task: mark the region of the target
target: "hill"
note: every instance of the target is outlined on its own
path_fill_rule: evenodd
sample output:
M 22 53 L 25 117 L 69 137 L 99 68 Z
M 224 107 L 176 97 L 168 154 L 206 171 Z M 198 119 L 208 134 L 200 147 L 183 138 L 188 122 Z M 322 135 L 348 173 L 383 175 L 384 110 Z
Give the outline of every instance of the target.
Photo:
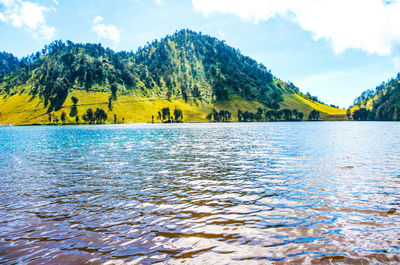
M 20 62 L 18 58 L 14 56 L 10 53 L 2 52 L 0 52 L 0 81 L 6 76 L 7 76 L 15 72 L 20 66 Z
M 76 113 L 83 114 L 89 108 L 93 109 L 100 108 L 105 109 L 107 114 L 106 122 L 113 122 L 115 115 L 125 122 L 150 122 L 163 107 L 169 106 L 172 110 L 176 107 L 183 111 L 183 121 L 206 121 L 206 116 L 213 110 L 227 110 L 232 114 L 232 120 L 237 120 L 238 110 L 254 113 L 261 110 L 277 109 L 281 106 L 291 110 L 298 108 L 305 112 L 305 117 L 313 108 L 321 112 L 321 119 L 341 119 L 344 115 L 344 110 L 333 109 L 304 97 L 293 84 L 283 82 L 273 76 L 266 67 L 215 38 L 188 30 L 181 30 L 172 35 L 148 44 L 136 52 L 115 52 L 98 44 L 77 44 L 70 42 L 56 41 L 47 46 L 43 50 L 22 59 L 19 68 L 8 71 L 9 75 L 1 79 L 0 90 L 2 97 L 0 101 L 0 123 L 17 124 L 49 123 L 49 116 L 59 117 L 73 106 L 74 111 L 65 117 L 65 122 L 76 122 Z M 72 102 L 73 96 L 78 102 Z
M 353 119 L 358 120 L 367 120 L 390 121 L 400 121 L 400 72 L 396 78 L 392 78 L 392 79 L 377 86 L 375 90 L 368 90 L 363 92 L 359 97 L 355 99 L 354 104 L 350 109 L 352 114 Z

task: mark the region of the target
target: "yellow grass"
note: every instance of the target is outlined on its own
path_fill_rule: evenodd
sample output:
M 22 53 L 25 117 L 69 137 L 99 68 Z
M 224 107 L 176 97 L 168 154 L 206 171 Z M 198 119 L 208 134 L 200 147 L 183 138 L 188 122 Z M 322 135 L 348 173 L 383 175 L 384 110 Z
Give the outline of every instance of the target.
M 114 123 L 114 114 L 117 115 L 117 122 L 121 123 L 123 118 L 125 123 L 130 123 L 151 122 L 154 114 L 154 121 L 158 123 L 157 114 L 163 107 L 169 107 L 173 113 L 175 107 L 180 108 L 183 112 L 183 122 L 206 122 L 206 115 L 211 112 L 213 107 L 219 110 L 229 110 L 232 114 L 232 121 L 237 121 L 237 110 L 256 112 L 258 107 L 265 108 L 261 103 L 255 102 L 247 101 L 239 97 L 235 97 L 229 101 L 218 102 L 214 104 L 209 104 L 198 101 L 196 102 L 186 102 L 181 99 L 168 101 L 163 99 L 155 98 L 148 98 L 131 95 L 127 95 L 119 96 L 117 100 L 112 102 L 112 110 L 108 110 L 108 99 L 111 94 L 104 92 L 88 92 L 81 90 L 73 90 L 68 96 L 62 108 L 53 114 L 57 116 L 59 120 L 62 112 L 66 112 L 66 124 L 75 124 L 75 117 L 69 116 L 72 104 L 71 97 L 74 96 L 80 100 L 77 105 L 80 122 L 83 123 L 82 116 L 90 107 L 95 111 L 97 107 L 104 109 L 107 113 L 108 118 L 106 123 Z M 11 124 L 15 125 L 36 124 L 49 124 L 47 111 L 42 100 L 37 97 L 33 97 L 23 93 L 10 96 L 2 96 L 0 99 L 0 124 Z M 303 112 L 306 118 L 311 110 L 315 109 L 321 112 L 321 119 L 326 120 L 346 120 L 346 110 L 342 109 L 337 109 L 314 102 L 309 101 L 296 94 L 285 94 L 284 100 L 281 104 L 281 108 L 297 109 L 299 111 Z
M 131 95 L 127 95 L 119 96 L 117 100 L 112 102 L 112 110 L 108 110 L 108 103 L 109 93 L 101 92 L 88 92 L 80 90 L 75 90 L 68 95 L 61 109 L 53 113 L 59 120 L 62 112 L 66 112 L 66 124 L 75 124 L 75 117 L 69 117 L 72 104 L 71 97 L 74 96 L 79 99 L 77 106 L 80 122 L 83 123 L 81 116 L 91 107 L 94 111 L 98 108 L 104 109 L 107 113 L 108 117 L 106 123 L 114 123 L 114 114 L 117 115 L 117 122 L 121 123 L 124 118 L 124 123 L 136 123 L 151 122 L 154 115 L 154 122 L 161 122 L 157 120 L 158 112 L 165 107 L 169 107 L 172 113 L 175 107 L 180 108 L 183 112 L 183 122 L 206 122 L 206 115 L 210 113 L 212 108 L 228 110 L 233 114 L 233 121 L 237 121 L 236 113 L 239 108 L 243 110 L 255 112 L 258 107 L 263 107 L 260 103 L 246 101 L 240 98 L 235 98 L 231 101 L 219 102 L 213 105 L 199 101 L 193 102 L 186 102 L 181 99 L 168 101 L 163 99 L 139 97 Z M 48 124 L 49 121 L 43 101 L 37 97 L 33 97 L 25 94 L 10 96 L 0 98 L 0 124 L 12 124 L 16 125 L 33 124 Z
M 320 112 L 320 120 L 347 120 L 346 113 L 346 109 L 339 109 L 324 105 L 317 102 L 311 101 L 304 98 L 297 94 L 284 94 L 284 101 L 280 104 L 281 108 L 296 109 L 304 114 L 306 120 L 310 112 L 314 109 Z

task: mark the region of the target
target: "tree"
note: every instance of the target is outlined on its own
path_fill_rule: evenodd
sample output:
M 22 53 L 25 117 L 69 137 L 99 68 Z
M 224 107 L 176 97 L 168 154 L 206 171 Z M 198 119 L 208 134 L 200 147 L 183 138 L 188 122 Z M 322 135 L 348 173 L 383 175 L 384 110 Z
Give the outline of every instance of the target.
M 112 97 L 111 95 L 108 99 L 108 110 L 111 111 L 112 111 L 113 108 L 112 103 Z
M 174 117 L 175 121 L 182 121 L 183 117 L 183 113 L 182 110 L 176 107 L 175 106 L 174 113 Z
M 265 119 L 269 121 L 273 120 L 274 116 L 274 112 L 276 111 L 270 110 L 264 112 Z
M 241 122 L 242 121 L 242 117 L 243 113 L 239 108 L 238 110 L 238 115 L 237 113 L 238 119 L 238 121 Z
M 255 114 L 251 112 L 247 111 L 246 110 L 243 114 L 243 118 L 242 121 L 247 122 L 249 122 L 254 121 L 255 117 Z
M 118 115 L 114 114 L 114 124 L 118 123 L 117 122 L 117 116 Z M 152 117 L 154 117 L 153 115 Z M 153 120 L 154 120 L 154 119 L 153 118 Z
M 61 114 L 60 118 L 63 123 L 64 125 L 65 123 L 66 117 L 66 113 L 63 111 Z
M 255 117 L 256 121 L 261 121 L 263 112 L 263 109 L 259 107 L 257 109 L 257 114 L 256 112 Z
M 164 107 L 166 108 L 162 108 L 161 112 L 162 116 L 162 121 L 164 122 L 166 120 L 170 122 L 171 121 L 171 117 L 169 116 L 171 116 L 169 107 Z
M 71 105 L 70 115 L 69 113 L 70 117 L 73 117 L 77 115 L 78 114 L 77 105 L 77 104 L 79 100 L 77 97 L 73 96 L 72 95 L 71 100 L 73 103 L 72 107 Z
M 359 121 L 364 121 L 368 120 L 369 115 L 369 111 L 365 108 L 361 108 L 359 109 L 354 111 L 353 114 L 353 119 Z
M 219 114 L 216 110 L 215 108 L 212 108 L 211 114 L 214 121 L 217 122 L 219 121 Z
M 276 110 L 274 114 L 275 114 L 275 118 L 276 120 L 280 120 L 282 118 L 283 114 L 284 113 L 280 110 Z
M 311 120 L 319 120 L 320 114 L 320 112 L 315 110 L 312 110 L 309 114 L 308 119 Z
M 297 109 L 293 109 L 292 111 L 292 115 L 293 114 L 295 119 L 298 120 L 299 119 L 299 115 L 297 114 L 299 114 Z
M 349 119 L 350 121 L 352 116 L 351 109 L 347 109 L 346 113 L 348 121 Z
M 107 115 L 105 111 L 103 109 L 97 108 L 94 114 L 94 118 L 96 122 L 96 123 L 100 123 L 101 124 L 105 122 L 106 119 L 107 121 Z
M 79 119 L 80 121 L 78 114 L 76 117 L 75 115 L 75 120 L 76 124 L 79 124 Z
M 50 124 L 52 121 L 52 117 L 51 113 L 48 113 L 48 118 Z
M 87 123 L 92 124 L 94 121 L 94 113 L 92 109 L 90 108 L 88 109 L 87 109 L 86 113 L 82 115 L 82 119 L 86 122 L 89 122 Z
M 292 118 L 292 111 L 289 109 L 283 109 L 283 115 L 285 120 L 291 120 Z
M 304 114 L 303 112 L 299 112 L 298 114 L 299 120 L 303 120 Z
M 79 100 L 77 97 L 73 96 L 72 95 L 71 100 L 73 103 L 73 105 L 77 105 L 77 104 Z
M 207 114 L 206 119 L 209 120 L 210 123 L 212 120 L 212 113 L 208 113 L 210 114 Z
M 113 100 L 116 100 L 117 98 L 117 92 L 118 88 L 117 83 L 113 82 L 110 87 L 111 93 L 112 95 L 111 96 Z

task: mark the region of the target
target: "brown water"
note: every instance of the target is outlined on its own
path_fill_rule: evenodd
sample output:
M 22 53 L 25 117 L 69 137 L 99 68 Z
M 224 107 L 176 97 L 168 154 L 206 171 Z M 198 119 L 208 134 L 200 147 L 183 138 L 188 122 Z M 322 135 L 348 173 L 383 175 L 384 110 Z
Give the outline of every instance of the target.
M 304 122 L 298 123 L 207 124 L 107 126 L 17 127 L 0 128 L 0 263 L 9 264 L 125 264 L 152 264 L 157 262 L 169 264 L 216 264 L 349 263 L 359 264 L 400 263 L 400 123 L 370 122 Z

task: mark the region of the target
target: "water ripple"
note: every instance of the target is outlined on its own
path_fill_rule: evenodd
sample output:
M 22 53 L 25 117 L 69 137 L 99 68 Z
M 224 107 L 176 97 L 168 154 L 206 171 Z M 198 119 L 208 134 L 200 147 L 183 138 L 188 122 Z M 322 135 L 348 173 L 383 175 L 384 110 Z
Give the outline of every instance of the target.
M 400 263 L 400 181 L 399 177 L 400 123 L 376 123 L 336 122 L 304 123 L 211 124 L 33 127 L 0 127 L 0 263 L 65 264 L 117 264 L 121 263 L 214 264 L 356 263 Z

